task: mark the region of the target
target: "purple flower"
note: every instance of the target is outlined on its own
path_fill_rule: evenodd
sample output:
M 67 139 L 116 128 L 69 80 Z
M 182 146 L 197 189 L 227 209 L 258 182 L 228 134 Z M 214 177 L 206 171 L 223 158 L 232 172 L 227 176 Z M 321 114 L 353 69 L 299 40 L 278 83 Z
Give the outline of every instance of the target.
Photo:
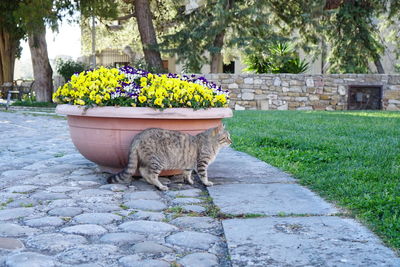
M 120 72 L 125 74 L 126 80 L 121 82 L 120 88 L 118 87 L 119 91 L 116 90 L 115 94 L 120 96 L 124 95 L 128 96 L 132 98 L 136 98 L 139 96 L 141 89 L 139 81 L 141 77 L 147 77 L 150 72 L 142 69 L 137 69 L 131 66 L 124 66 L 119 68 Z M 166 74 L 167 78 L 174 79 L 180 79 L 180 80 L 194 83 L 199 84 L 213 90 L 215 94 L 225 94 L 228 99 L 229 97 L 229 90 L 224 90 L 219 86 L 214 83 L 209 81 L 203 76 L 197 76 L 194 74 L 189 75 L 191 76 L 185 75 L 180 75 L 173 73 Z

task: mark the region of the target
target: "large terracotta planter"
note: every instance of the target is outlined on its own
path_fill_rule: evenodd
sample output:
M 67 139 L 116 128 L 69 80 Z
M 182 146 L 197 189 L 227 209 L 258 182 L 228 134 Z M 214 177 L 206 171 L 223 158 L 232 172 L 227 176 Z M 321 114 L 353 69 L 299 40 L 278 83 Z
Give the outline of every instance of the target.
M 71 138 L 74 144 L 81 154 L 89 160 L 98 164 L 104 171 L 115 172 L 122 170 L 127 164 L 129 148 L 132 138 L 138 133 L 148 128 L 160 128 L 181 131 L 193 135 L 195 135 L 207 129 L 215 127 L 221 124 L 221 119 L 228 117 L 232 117 L 232 111 L 228 108 L 212 108 L 204 110 L 196 110 L 185 108 L 172 108 L 161 111 L 150 108 L 116 107 L 100 107 L 85 109 L 83 107 L 71 105 L 58 105 L 55 113 L 67 115 Z M 160 175 L 172 175 L 178 173 L 177 170 L 165 170 Z

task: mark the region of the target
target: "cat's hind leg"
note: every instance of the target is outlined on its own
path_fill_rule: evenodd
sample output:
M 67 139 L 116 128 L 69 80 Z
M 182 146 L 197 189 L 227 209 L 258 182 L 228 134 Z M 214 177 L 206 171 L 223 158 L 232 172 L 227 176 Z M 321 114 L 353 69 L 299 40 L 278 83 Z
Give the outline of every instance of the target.
M 158 176 L 161 171 L 162 170 L 153 170 L 146 167 L 140 167 L 139 169 L 140 173 L 145 180 L 150 184 L 152 184 L 156 186 L 159 189 L 163 191 L 167 191 L 168 189 L 168 187 L 163 185 L 160 181 L 159 182 Z
M 184 170 L 183 175 L 183 177 L 184 181 L 185 181 L 191 185 L 195 184 L 194 183 L 193 179 L 192 178 L 192 170 Z

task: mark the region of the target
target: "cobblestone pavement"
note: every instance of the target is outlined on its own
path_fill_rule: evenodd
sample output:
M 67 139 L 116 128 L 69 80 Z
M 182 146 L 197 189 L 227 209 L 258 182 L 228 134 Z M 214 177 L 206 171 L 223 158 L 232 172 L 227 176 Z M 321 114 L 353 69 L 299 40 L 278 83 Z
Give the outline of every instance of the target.
M 215 185 L 206 189 L 197 183 L 194 187 L 184 184 L 180 177 L 160 179 L 172 189 L 167 192 L 161 192 L 141 180 L 135 180 L 130 186 L 105 184 L 106 175 L 100 172 L 95 165 L 82 157 L 75 149 L 70 140 L 66 120 L 45 115 L 46 111 L 16 109 L 16 113 L 0 112 L 0 266 L 12 267 L 83 266 L 152 266 L 156 267 L 171 266 L 197 267 L 226 266 L 361 266 L 400 266 L 400 258 L 389 248 L 385 247 L 378 237 L 354 219 L 346 216 L 346 212 L 328 203 L 311 191 L 299 185 L 293 177 L 253 157 L 229 148 L 222 150 L 209 169 L 209 177 Z
M 0 204 L 0 266 L 18 267 L 23 266 L 155 266 L 230 266 L 223 234 L 221 222 L 206 215 L 211 206 L 207 191 L 199 185 L 194 187 L 187 185 L 178 176 L 172 180 L 162 177 L 162 182 L 169 185 L 171 191 L 161 192 L 141 180 L 136 180 L 130 186 L 106 184 L 107 174 L 101 173 L 94 164 L 82 157 L 77 151 L 70 140 L 66 120 L 58 118 L 0 111 Z

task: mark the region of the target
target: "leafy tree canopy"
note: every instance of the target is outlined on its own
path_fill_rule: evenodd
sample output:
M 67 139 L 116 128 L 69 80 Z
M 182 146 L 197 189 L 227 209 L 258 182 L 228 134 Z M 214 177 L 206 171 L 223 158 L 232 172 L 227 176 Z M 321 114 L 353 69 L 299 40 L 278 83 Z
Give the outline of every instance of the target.
M 268 22 L 269 12 L 264 6 L 266 1 L 246 0 L 206 0 L 204 3 L 195 9 L 183 12 L 181 5 L 175 7 L 181 10 L 174 19 L 175 33 L 163 37 L 164 41 L 161 45 L 162 51 L 169 53 L 178 55 L 178 62 L 183 62 L 189 72 L 198 72 L 203 64 L 209 61 L 203 52 L 216 53 L 221 52 L 221 47 L 215 45 L 214 41 L 216 36 L 221 33 L 225 32 L 225 39 L 224 43 L 226 48 L 239 48 L 250 49 L 258 43 L 268 43 L 276 36 Z M 268 39 L 262 38 L 268 35 Z
M 204 52 L 212 53 L 222 49 L 213 45 L 213 40 L 218 33 L 225 31 L 226 35 L 223 49 L 228 50 L 239 48 L 247 55 L 266 48 L 276 41 L 282 41 L 293 40 L 296 47 L 300 47 L 307 53 L 314 56 L 320 55 L 331 64 L 328 72 L 343 73 L 362 73 L 369 72 L 369 62 L 374 62 L 379 70 L 380 57 L 384 51 L 384 46 L 379 33 L 379 21 L 383 21 L 390 25 L 394 25 L 398 17 L 400 6 L 400 1 L 392 0 L 344 0 L 340 1 L 332 0 L 290 0 L 286 1 L 276 0 L 205 0 L 201 6 L 188 12 L 182 12 L 174 19 L 176 27 L 176 33 L 166 36 L 161 46 L 162 51 L 178 55 L 180 61 L 184 63 L 190 71 L 198 71 L 207 60 Z M 337 3 L 333 9 L 331 3 Z
M 18 7 L 18 4 L 23 1 L 19 0 L 13 1 L 0 1 L 0 22 L 1 34 L 4 34 L 3 29 L 9 34 L 11 35 L 12 39 L 16 40 L 16 57 L 20 56 L 21 49 L 19 45 L 19 40 L 23 38 L 25 34 L 24 30 L 21 26 L 21 18 L 13 16 L 13 12 L 15 12 Z
M 136 55 L 141 54 L 142 46 L 136 21 L 134 7 L 131 0 L 116 0 L 116 16 L 110 17 L 98 17 L 98 23 L 96 26 L 96 50 L 101 51 L 107 49 L 112 49 L 123 50 L 128 44 Z M 157 36 L 158 41 L 162 41 L 162 36 L 171 32 L 174 28 L 172 24 L 173 17 L 176 16 L 177 9 L 175 9 L 176 1 L 170 0 L 154 0 L 150 2 L 151 9 L 153 16 L 153 21 Z M 83 52 L 87 54 L 91 54 L 91 19 L 86 16 L 82 16 L 81 19 L 83 46 Z M 113 25 L 116 21 L 120 25 Z M 134 59 L 139 62 L 141 60 L 136 58 Z
M 384 46 L 379 27 L 380 22 L 384 22 L 388 25 L 394 25 L 394 18 L 399 11 L 399 2 L 395 0 L 357 0 L 329 1 L 293 0 L 289 3 L 276 0 L 271 0 L 271 6 L 278 17 L 285 22 L 287 28 L 293 33 L 297 33 L 299 43 L 310 46 L 312 52 L 324 51 L 328 46 L 326 58 L 330 64 L 329 72 L 334 73 L 365 73 L 370 72 L 369 67 L 369 62 L 374 62 L 379 71 L 380 63 L 380 57 L 384 51 Z M 331 2 L 338 2 L 334 9 L 327 8 Z
M 114 0 L 35 0 L 13 1 L 9 0 L 1 2 L 8 2 L 13 8 L 10 14 L 14 19 L 19 21 L 19 26 L 26 32 L 34 32 L 39 28 L 43 27 L 44 24 L 51 28 L 54 32 L 58 30 L 59 22 L 64 19 L 66 15 L 72 15 L 77 11 L 86 16 L 92 15 L 104 17 L 116 17 L 116 4 Z

